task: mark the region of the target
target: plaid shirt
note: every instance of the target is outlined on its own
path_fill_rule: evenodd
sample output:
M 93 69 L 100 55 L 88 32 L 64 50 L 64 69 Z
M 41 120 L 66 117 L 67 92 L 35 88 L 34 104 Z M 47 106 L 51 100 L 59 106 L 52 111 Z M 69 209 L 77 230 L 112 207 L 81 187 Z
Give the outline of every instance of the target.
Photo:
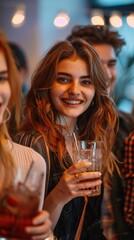
M 124 198 L 126 193 L 124 193 L 125 182 L 126 180 L 123 175 L 124 161 L 124 150 L 125 140 L 134 129 L 134 119 L 129 115 L 123 112 L 119 112 L 119 129 L 114 146 L 113 152 L 118 160 L 120 161 L 117 163 L 121 173 L 120 177 L 117 171 L 113 171 L 113 174 L 111 180 L 111 188 L 107 188 L 107 186 L 105 186 L 104 190 L 104 194 L 102 206 L 102 221 L 104 232 L 108 239 L 109 240 L 134 240 L 133 236 L 134 236 L 132 228 L 130 229 L 125 219 L 124 218 L 124 208 L 123 210 L 124 202 Z M 132 190 L 130 194 L 133 194 Z
M 134 132 L 133 132 L 126 138 L 125 142 L 125 146 L 124 161 L 124 166 L 123 171 L 126 184 L 125 185 L 125 198 L 124 207 L 125 219 L 129 226 L 130 225 L 134 230 Z

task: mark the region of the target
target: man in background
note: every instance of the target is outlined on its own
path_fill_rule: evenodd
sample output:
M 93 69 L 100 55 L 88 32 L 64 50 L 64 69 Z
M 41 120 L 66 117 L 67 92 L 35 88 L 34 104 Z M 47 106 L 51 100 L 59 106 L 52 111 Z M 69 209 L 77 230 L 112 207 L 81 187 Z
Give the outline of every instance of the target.
M 91 25 L 83 26 L 77 25 L 79 26 L 74 26 L 71 33 L 67 38 L 68 41 L 71 41 L 76 38 L 80 38 L 84 40 L 93 46 L 97 53 L 101 61 L 105 72 L 109 80 L 108 93 L 112 94 L 114 89 L 117 77 L 117 67 L 116 65 L 117 61 L 117 57 L 125 43 L 124 39 L 122 39 L 117 31 L 112 31 L 106 26 L 95 26 Z M 124 180 L 119 175 L 116 170 L 115 170 L 111 180 L 111 188 L 105 187 L 104 194 L 104 198 L 102 208 L 102 221 L 105 234 L 109 240 L 132 240 L 133 237 L 131 231 L 128 226 L 125 220 L 123 208 L 124 206 Z M 116 139 L 113 151 L 117 159 L 118 159 L 117 163 L 122 174 L 123 161 L 124 151 L 124 140 L 128 135 L 134 128 L 134 122 L 131 115 L 125 113 L 118 110 L 119 120 L 119 130 Z
M 21 100 L 20 107 L 20 118 L 22 121 L 23 117 L 23 107 L 25 99 L 25 95 L 26 95 L 28 91 L 28 87 L 25 82 L 28 76 L 28 64 L 27 59 L 25 53 L 19 45 L 13 42 L 8 42 L 10 48 L 13 55 L 14 60 L 17 68 L 18 70 L 18 75 L 20 82 L 20 86 L 22 90 Z M 17 129 L 16 123 L 15 120 L 15 116 L 14 109 L 12 109 L 10 120 L 8 122 L 8 130 L 10 134 L 11 137 L 13 138 L 16 133 Z
M 28 64 L 26 55 L 22 49 L 19 45 L 13 42 L 9 42 L 9 45 L 12 51 L 13 55 L 18 71 L 21 85 L 22 85 L 22 93 L 25 95 L 28 91 L 28 87 L 25 82 L 28 76 Z

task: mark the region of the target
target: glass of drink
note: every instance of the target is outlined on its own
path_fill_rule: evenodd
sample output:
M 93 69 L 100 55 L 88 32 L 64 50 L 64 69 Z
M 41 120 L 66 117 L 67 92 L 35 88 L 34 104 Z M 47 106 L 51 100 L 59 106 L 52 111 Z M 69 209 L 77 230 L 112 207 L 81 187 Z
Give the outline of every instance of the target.
M 20 239 L 30 239 L 30 235 L 28 235 L 25 231 L 25 227 L 27 226 L 31 226 L 32 224 L 32 219 L 36 214 L 38 210 L 39 207 L 40 195 L 41 184 L 43 179 L 44 178 L 43 173 L 39 173 L 36 171 L 30 170 L 25 179 L 24 182 L 16 181 L 13 182 L 10 186 L 3 190 L 0 200 L 0 237 L 2 237 L 6 239 L 13 239 L 11 238 Z
M 61 239 L 57 239 L 57 237 L 52 234 L 54 233 L 51 233 L 49 237 L 45 238 L 45 240 L 59 240 Z
M 73 161 L 74 163 L 79 162 L 87 161 L 90 162 L 90 167 L 89 165 L 88 171 L 97 171 L 101 172 L 102 165 L 103 149 L 103 143 L 100 141 L 94 141 L 85 140 L 81 141 L 73 142 L 72 147 L 72 153 Z M 100 195 L 101 191 L 101 186 L 99 185 L 100 186 L 91 187 L 91 192 L 90 196 L 95 196 Z M 80 172 L 84 172 L 87 171 L 87 168 L 81 168 Z M 90 181 L 92 181 L 91 179 Z

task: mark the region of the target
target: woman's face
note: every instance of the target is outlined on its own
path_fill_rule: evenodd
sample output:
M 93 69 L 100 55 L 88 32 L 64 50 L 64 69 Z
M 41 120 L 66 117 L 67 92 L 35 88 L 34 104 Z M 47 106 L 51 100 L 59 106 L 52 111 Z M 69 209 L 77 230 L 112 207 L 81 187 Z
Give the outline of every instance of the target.
M 3 120 L 3 116 L 6 108 L 8 104 L 11 94 L 11 91 L 10 86 L 8 80 L 8 71 L 6 61 L 4 55 L 0 49 L 0 124 L 1 124 Z
M 70 57 L 72 58 L 65 59 L 60 62 L 59 61 L 57 72 L 57 77 L 53 83 L 52 87 L 50 91 L 50 96 L 55 107 L 62 116 L 72 118 L 76 118 L 84 112 L 85 112 L 91 103 L 92 100 L 95 94 L 95 89 L 91 79 L 87 64 L 81 59 L 79 58 Z

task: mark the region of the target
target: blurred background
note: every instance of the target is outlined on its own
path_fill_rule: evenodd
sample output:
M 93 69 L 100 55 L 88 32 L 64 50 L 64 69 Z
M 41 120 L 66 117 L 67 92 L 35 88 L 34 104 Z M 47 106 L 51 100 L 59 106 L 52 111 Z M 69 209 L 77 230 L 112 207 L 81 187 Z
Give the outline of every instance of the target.
M 119 73 L 114 95 L 117 106 L 123 111 L 131 113 L 133 111 L 134 95 L 134 22 L 134 0 L 0 0 L 0 31 L 3 31 L 9 41 L 17 43 L 24 51 L 27 58 L 29 71 L 25 83 L 29 89 L 30 83 L 31 75 L 39 61 L 46 52 L 53 44 L 59 40 L 64 40 L 69 34 L 73 26 L 77 24 L 87 25 L 88 24 L 107 24 L 111 29 L 118 30 L 119 32 L 126 41 L 127 45 L 124 46 L 118 60 L 118 67 Z

